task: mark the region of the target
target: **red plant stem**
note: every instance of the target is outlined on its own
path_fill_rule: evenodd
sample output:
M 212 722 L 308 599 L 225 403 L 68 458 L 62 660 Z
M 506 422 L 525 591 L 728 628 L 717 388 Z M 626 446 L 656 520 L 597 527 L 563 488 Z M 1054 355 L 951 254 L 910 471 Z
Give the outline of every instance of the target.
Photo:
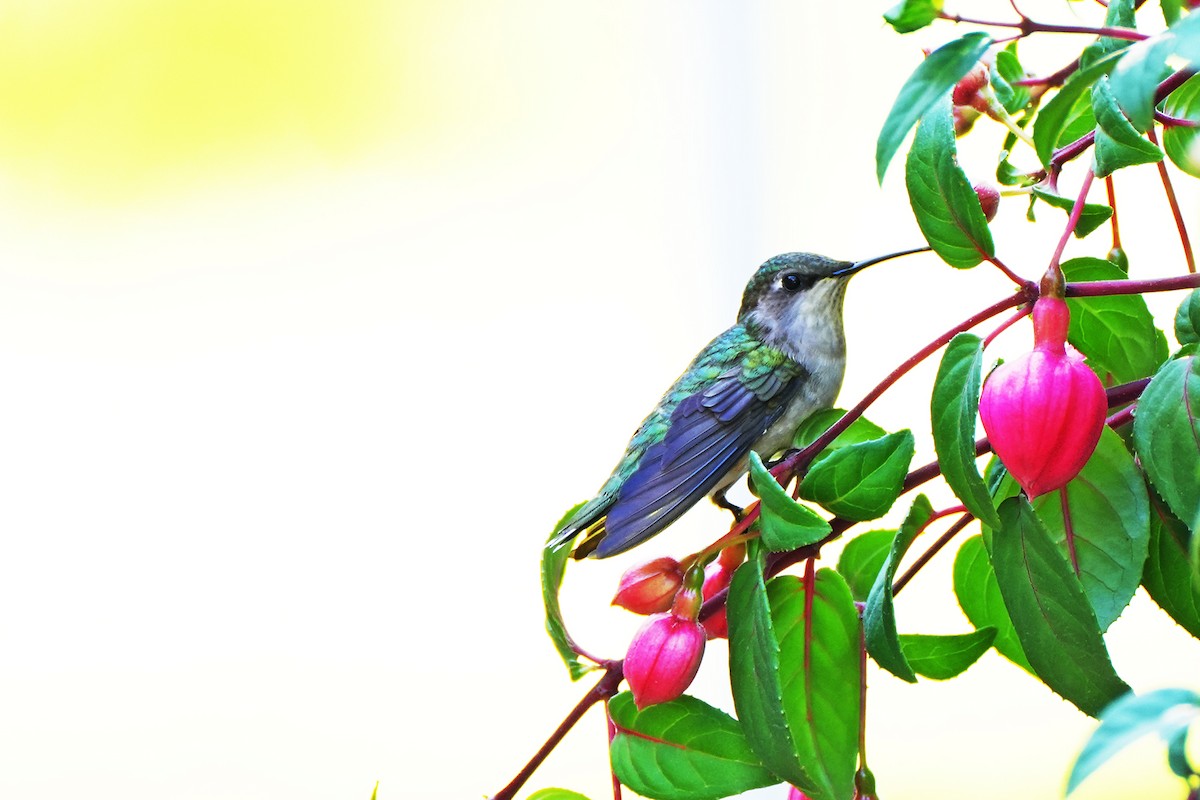
M 804 634 L 803 667 L 804 675 L 811 675 L 813 634 L 813 610 L 815 595 L 815 564 L 816 556 L 808 557 L 805 565 L 804 586 Z M 813 722 L 812 681 L 805 679 L 806 697 L 805 703 L 809 722 Z
M 1106 191 L 1109 205 L 1112 209 L 1112 215 L 1110 219 L 1110 224 L 1112 236 L 1112 248 L 1117 249 L 1121 248 L 1118 218 L 1118 213 L 1115 195 L 1115 189 L 1112 175 L 1105 177 Z
M 1156 109 L 1154 115 L 1154 119 L 1165 127 L 1182 127 L 1189 128 L 1200 127 L 1200 122 L 1191 119 L 1172 116 Z
M 1018 80 L 1014 85 L 1031 87 L 1036 86 L 1044 86 L 1051 88 L 1061 86 L 1066 80 L 1071 75 L 1079 69 L 1079 59 L 1077 58 L 1061 69 L 1047 76 L 1041 77 L 1034 77 Z
M 859 655 L 860 681 L 859 739 L 858 743 L 859 755 L 859 773 L 867 769 L 866 730 L 867 716 L 866 712 L 867 702 L 867 651 L 865 637 L 865 626 L 863 622 L 863 611 L 866 606 L 859 606 L 860 651 Z
M 1036 297 L 1036 285 L 1026 282 L 1020 291 L 978 312 L 939 336 L 900 365 L 871 390 L 860 402 L 847 412 L 824 433 L 805 448 L 783 460 L 777 468 L 782 472 L 804 469 L 814 457 L 860 416 L 886 390 L 923 360 L 946 344 L 956 335 L 1019 304 L 1030 302 Z
M 1148 38 L 1147 35 L 1125 28 L 1079 26 L 1040 23 L 1026 17 L 1016 22 L 982 20 L 958 15 L 950 15 L 943 12 L 939 17 L 957 23 L 972 24 L 987 27 L 1000 27 L 1018 29 L 1023 37 L 1036 33 L 1066 33 L 1085 34 L 1132 41 L 1138 41 Z
M 982 345 L 985 349 L 995 338 L 1014 324 L 1027 316 L 1030 312 L 1030 308 L 1026 306 L 1021 308 L 985 337 Z
M 1094 177 L 1094 170 L 1089 168 L 1085 174 L 1079 194 L 1072 208 L 1065 228 L 1048 267 L 1048 272 L 1058 272 L 1061 258 L 1067 243 L 1078 223 Z
M 1018 286 L 1022 286 L 1026 283 L 1022 277 L 1018 275 L 1008 267 L 995 256 L 989 256 L 985 259 L 1002 271 L 1001 272 Z
M 1120 405 L 1136 400 L 1142 393 L 1151 380 L 1150 378 L 1142 379 L 1112 387 L 1106 391 L 1107 402 L 1109 407 Z
M 1164 161 L 1158 161 L 1157 166 L 1167 199 L 1172 212 L 1183 250 L 1189 273 L 1196 273 L 1196 268 L 1194 256 L 1179 205 Z M 1158 139 L 1152 125 L 1147 132 L 1148 137 L 1153 144 L 1158 145 Z
M 542 746 L 508 785 L 492 796 L 489 800 L 512 800 L 527 780 L 584 714 L 588 710 L 598 702 L 606 701 L 617 693 L 617 689 L 623 678 L 623 661 L 616 661 L 605 664 L 606 672 L 597 684 L 590 690 L 583 697 L 567 715 Z
M 1106 296 L 1191 289 L 1200 287 L 1200 275 L 1193 273 L 1192 274 L 1155 279 L 1139 280 L 1123 280 L 1066 283 L 1066 297 Z
M 968 526 L 976 518 L 968 513 L 964 513 L 962 517 L 958 520 L 929 547 L 894 583 L 892 589 L 893 597 L 897 595 L 928 562 L 956 535 Z
M 1115 429 L 1132 422 L 1135 414 L 1136 404 L 1127 407 L 1117 412 L 1109 417 L 1105 420 L 1105 425 L 1111 428 Z
M 1094 144 L 1095 134 L 1094 130 L 1076 140 L 1060 148 L 1053 153 L 1051 159 L 1051 168 L 1056 174 L 1063 164 L 1077 157 Z
M 1154 101 L 1156 104 L 1162 100 L 1178 88 L 1197 73 L 1192 68 L 1186 68 L 1178 71 L 1169 76 L 1159 84 L 1155 92 Z

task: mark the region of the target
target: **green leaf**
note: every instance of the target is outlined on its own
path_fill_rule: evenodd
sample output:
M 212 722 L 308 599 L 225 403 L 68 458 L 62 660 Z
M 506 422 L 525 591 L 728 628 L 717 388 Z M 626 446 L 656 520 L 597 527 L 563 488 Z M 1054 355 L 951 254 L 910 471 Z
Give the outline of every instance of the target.
M 961 674 L 979 659 L 993 644 L 997 630 L 992 627 L 984 627 L 967 634 L 944 635 L 902 634 L 898 637 L 903 653 L 912 669 L 918 674 L 934 680 L 947 680 Z
M 540 569 L 546 628 L 560 656 L 567 667 L 572 680 L 578 680 L 592 669 L 582 664 L 572 648 L 572 643 L 564 622 L 558 597 L 571 549 L 571 542 L 565 542 L 556 547 L 549 543 L 544 547 Z M 570 517 L 585 504 L 581 502 L 568 511 L 554 527 L 551 537 L 566 524 Z
M 1174 330 L 1177 341 L 1182 345 L 1200 342 L 1200 288 L 1190 292 L 1177 309 L 1174 322 Z
M 942 8 L 942 0 L 902 0 L 898 4 L 886 11 L 883 16 L 896 32 L 903 34 L 915 31 L 927 26 L 937 18 Z
M 527 800 L 589 800 L 586 796 L 573 791 L 560 788 L 547 788 L 535 792 L 528 797 Z
M 1160 0 L 1160 8 L 1163 15 L 1164 19 L 1168 26 L 1173 25 L 1180 17 L 1183 5 L 1183 0 Z
M 863 614 L 863 621 L 866 647 L 872 658 L 882 667 L 903 680 L 916 683 L 916 675 L 906 659 L 897 633 L 892 588 L 898 566 L 905 553 L 933 516 L 934 511 L 924 494 L 918 495 L 894 539 L 888 556 L 869 594 Z
M 620 782 L 642 796 L 659 800 L 714 800 L 780 782 L 779 778 L 765 768 L 749 746 L 740 723 L 725 713 L 696 698 L 686 696 L 638 710 L 630 692 L 623 692 L 609 701 L 609 713 L 617 732 L 610 745 L 611 765 Z
M 749 468 L 751 482 L 760 499 L 760 530 L 762 543 L 770 551 L 786 551 L 813 544 L 829 535 L 832 530 L 829 523 L 808 507 L 793 500 L 786 490 L 780 486 L 764 465 L 756 452 L 751 451 L 749 457 Z
M 911 206 L 918 225 L 929 244 L 945 262 L 957 268 L 970 268 L 994 254 L 994 243 L 978 198 L 971 183 L 958 165 L 955 139 L 949 98 L 942 98 L 921 121 L 906 162 L 906 182 Z
M 1079 221 L 1074 231 L 1075 238 L 1083 238 L 1107 221 L 1112 215 L 1113 211 L 1111 207 L 1101 204 L 1085 203 L 1081 213 Z M 1037 198 L 1057 208 L 1065 210 L 1069 214 L 1076 200 L 1057 195 L 1035 186 L 1031 193 Z
M 978 629 L 990 628 L 996 631 L 993 645 L 1000 654 L 1021 668 L 1033 674 L 1006 608 L 981 535 L 977 535 L 967 540 L 960 546 L 955 558 L 953 574 L 954 591 L 960 607 L 973 625 Z
M 1067 298 L 1070 315 L 1068 340 L 1088 358 L 1088 363 L 1103 377 L 1107 373 L 1118 383 L 1130 382 L 1153 374 L 1169 355 L 1165 335 L 1158 330 L 1142 296 L 1133 294 L 1089 298 Z M 1107 260 L 1085 257 L 1062 262 L 1061 267 L 1067 282 L 1118 280 L 1128 277 L 1117 266 Z
M 1200 151 L 1195 151 L 1197 138 L 1200 134 L 1200 128 L 1177 125 L 1165 126 L 1162 135 L 1163 149 L 1174 164 L 1186 173 L 1194 177 L 1200 177 Z M 1200 120 L 1200 76 L 1194 76 L 1169 95 L 1163 103 L 1163 109 L 1166 114 L 1176 117 L 1196 121 Z
M 936 102 L 949 92 L 957 82 L 969 72 L 992 44 L 992 38 L 985 33 L 972 32 L 939 48 L 920 63 L 902 87 L 883 125 L 876 145 L 876 163 L 877 179 L 881 184 L 888 166 L 908 132 Z
M 1105 427 L 1093 454 L 1082 470 L 1065 488 L 1070 514 L 1073 545 L 1068 545 L 1061 492 L 1052 492 L 1035 499 L 1032 508 L 1065 562 L 1078 563 L 1080 584 L 1102 630 L 1106 630 L 1128 604 L 1140 583 L 1149 545 L 1149 501 L 1143 478 L 1119 435 L 1111 429 Z M 996 495 L 1002 497 L 1017 494 L 1016 484 L 1009 476 Z
M 1098 78 L 1113 70 L 1122 53 L 1112 53 L 1098 60 L 1088 67 L 1079 70 L 1069 78 L 1053 97 L 1043 104 L 1033 124 L 1033 136 L 1038 156 L 1043 165 L 1048 165 L 1054 150 L 1059 145 L 1063 132 L 1076 109 L 1076 104 L 1091 88 Z
M 1022 80 L 1028 76 L 1017 57 L 1015 42 L 995 54 L 995 61 L 990 72 L 990 81 L 998 100 L 1010 114 L 1018 112 L 1028 104 L 1031 98 L 1031 93 L 1028 87 L 1018 85 L 1018 81 Z
M 1090 715 L 1095 716 L 1109 703 L 1130 690 L 1113 669 L 1094 613 L 1078 582 L 1024 497 L 1006 499 L 998 509 L 1002 526 L 991 539 L 991 555 L 997 581 L 1025 653 L 1037 674 L 1048 687 Z
M 1101 37 L 1086 47 L 1081 54 L 1080 65 L 1085 68 L 1092 64 L 1098 59 L 1111 54 L 1118 54 L 1130 46 L 1131 42 L 1127 40 L 1110 37 Z M 1135 12 L 1133 0 L 1109 0 L 1104 27 L 1136 29 Z
M 973 515 L 992 527 L 1000 525 L 990 495 L 976 466 L 975 437 L 981 382 L 982 354 L 982 339 L 969 333 L 959 333 L 948 345 L 940 363 L 931 398 L 931 418 L 934 443 L 944 478 L 956 495 Z
M 1006 149 L 1001 151 L 996 173 L 997 181 L 1001 184 L 1007 186 L 1013 186 L 1026 187 L 1036 183 L 1036 178 L 1032 176 L 1026 171 L 1012 165 L 1009 159 L 1011 145 L 1006 145 Z
M 1181 778 L 1188 779 L 1197 774 L 1187 755 L 1187 743 L 1188 727 L 1183 727 L 1167 738 L 1168 750 L 1168 764 L 1173 773 Z
M 815 412 L 803 421 L 794 433 L 793 447 L 803 449 L 816 440 L 845 415 L 846 411 L 838 408 L 831 408 Z M 859 416 L 816 457 L 820 458 L 835 449 L 875 439 L 886 435 L 887 431 L 864 417 Z
M 877 439 L 840 448 L 825 458 L 814 463 L 800 485 L 800 496 L 817 503 L 832 513 L 845 519 L 859 521 L 875 519 L 887 513 L 903 489 L 903 481 L 915 451 L 915 443 L 911 431 L 903 430 Z
M 813 800 L 846 800 L 853 792 L 860 714 L 860 651 L 861 635 L 858 614 L 848 587 L 838 574 L 825 568 L 817 572 L 811 597 L 807 598 L 803 581 L 793 576 L 779 576 L 764 586 L 761 560 L 753 559 L 736 570 L 728 598 L 730 672 L 734 703 L 748 742 L 765 766 L 784 780 L 802 789 Z
M 1164 155 L 1159 148 L 1142 136 L 1122 111 L 1113 95 L 1107 78 L 1101 78 L 1092 86 L 1092 105 L 1097 124 L 1094 147 L 1096 177 L 1106 177 L 1121 168 L 1134 165 L 1161 161 Z
M 1184 689 L 1162 689 L 1142 695 L 1129 694 L 1113 703 L 1100 715 L 1100 724 L 1084 746 L 1073 766 L 1068 780 L 1067 793 L 1074 791 L 1080 783 L 1115 754 L 1146 734 L 1156 733 L 1168 742 L 1187 728 L 1191 721 L 1200 715 L 1200 695 Z
M 1200 60 L 1200 16 L 1190 14 L 1170 26 L 1166 31 L 1137 43 L 1125 50 L 1119 64 L 1112 72 L 1112 94 L 1135 128 L 1146 131 L 1152 122 L 1157 86 L 1170 70 L 1167 59 L 1174 59 L 1189 63 Z
M 1195 579 L 1193 567 L 1189 562 L 1188 544 L 1200 538 L 1190 533 L 1184 525 L 1156 504 L 1150 518 L 1150 538 L 1149 553 L 1141 583 L 1156 604 L 1191 635 L 1200 640 L 1200 582 Z
M 893 530 L 874 530 L 854 536 L 844 547 L 838 561 L 837 570 L 847 582 L 856 601 L 865 601 L 887 557 L 897 532 Z
M 1194 526 L 1200 516 L 1200 356 L 1193 355 L 1170 361 L 1159 370 L 1143 393 L 1136 410 L 1133 435 L 1135 445 L 1143 466 L 1155 488 L 1178 518 Z

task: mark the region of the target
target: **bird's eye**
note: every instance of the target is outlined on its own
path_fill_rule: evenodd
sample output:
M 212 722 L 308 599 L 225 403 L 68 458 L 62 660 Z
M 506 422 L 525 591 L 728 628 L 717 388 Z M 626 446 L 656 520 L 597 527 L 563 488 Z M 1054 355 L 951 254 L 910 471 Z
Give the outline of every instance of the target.
M 785 273 L 781 279 L 781 285 L 787 291 L 792 292 L 796 292 L 806 288 L 809 282 L 805 280 L 805 277 L 797 273 Z

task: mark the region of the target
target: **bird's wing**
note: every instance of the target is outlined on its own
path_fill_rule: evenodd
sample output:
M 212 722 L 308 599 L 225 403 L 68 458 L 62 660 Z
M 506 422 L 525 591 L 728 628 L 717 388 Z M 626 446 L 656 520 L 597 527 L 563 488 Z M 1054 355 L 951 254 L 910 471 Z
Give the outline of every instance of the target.
M 705 387 L 683 398 L 671 413 L 666 437 L 647 448 L 635 471 L 624 481 L 604 520 L 604 533 L 593 553 L 600 558 L 623 552 L 661 531 L 710 491 L 743 457 L 784 411 L 800 385 L 799 370 L 794 364 L 765 366 L 748 356 L 742 363 L 722 374 Z

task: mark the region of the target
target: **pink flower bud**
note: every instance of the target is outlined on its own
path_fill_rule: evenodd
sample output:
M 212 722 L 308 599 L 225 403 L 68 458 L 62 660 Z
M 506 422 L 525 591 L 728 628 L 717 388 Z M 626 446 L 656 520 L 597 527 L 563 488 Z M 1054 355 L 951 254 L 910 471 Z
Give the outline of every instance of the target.
M 789 786 L 789 792 L 787 796 L 787 800 L 808 800 L 807 796 L 799 789 L 794 786 Z
M 1036 302 L 1033 312 L 1035 343 L 1034 350 L 995 369 L 985 381 L 980 400 L 980 416 L 993 450 L 1030 499 L 1063 486 L 1078 474 L 1094 451 L 1104 425 L 1107 401 L 1102 383 L 1085 364 L 1083 356 L 1066 344 L 1069 315 L 1064 299 L 1044 296 Z
M 745 545 L 736 545 L 723 549 L 718 559 L 706 567 L 702 593 L 703 597 L 706 601 L 730 586 L 733 573 L 744 559 Z M 710 640 L 711 638 L 728 638 L 728 627 L 726 609 L 722 607 L 702 622 Z
M 671 607 L 673 600 L 683 581 L 683 572 L 678 562 L 672 557 L 662 557 L 629 569 L 621 577 L 618 590 L 611 603 L 636 613 L 646 615 L 668 611 Z
M 632 639 L 624 663 L 624 674 L 639 709 L 651 705 L 675 699 L 685 691 L 695 677 L 703 655 L 706 638 L 704 629 L 697 621 L 669 613 L 652 615 Z
M 1000 194 L 996 187 L 986 183 L 981 183 L 974 186 L 974 190 L 980 202 L 981 208 L 987 221 L 992 221 L 997 213 L 1000 200 Z

